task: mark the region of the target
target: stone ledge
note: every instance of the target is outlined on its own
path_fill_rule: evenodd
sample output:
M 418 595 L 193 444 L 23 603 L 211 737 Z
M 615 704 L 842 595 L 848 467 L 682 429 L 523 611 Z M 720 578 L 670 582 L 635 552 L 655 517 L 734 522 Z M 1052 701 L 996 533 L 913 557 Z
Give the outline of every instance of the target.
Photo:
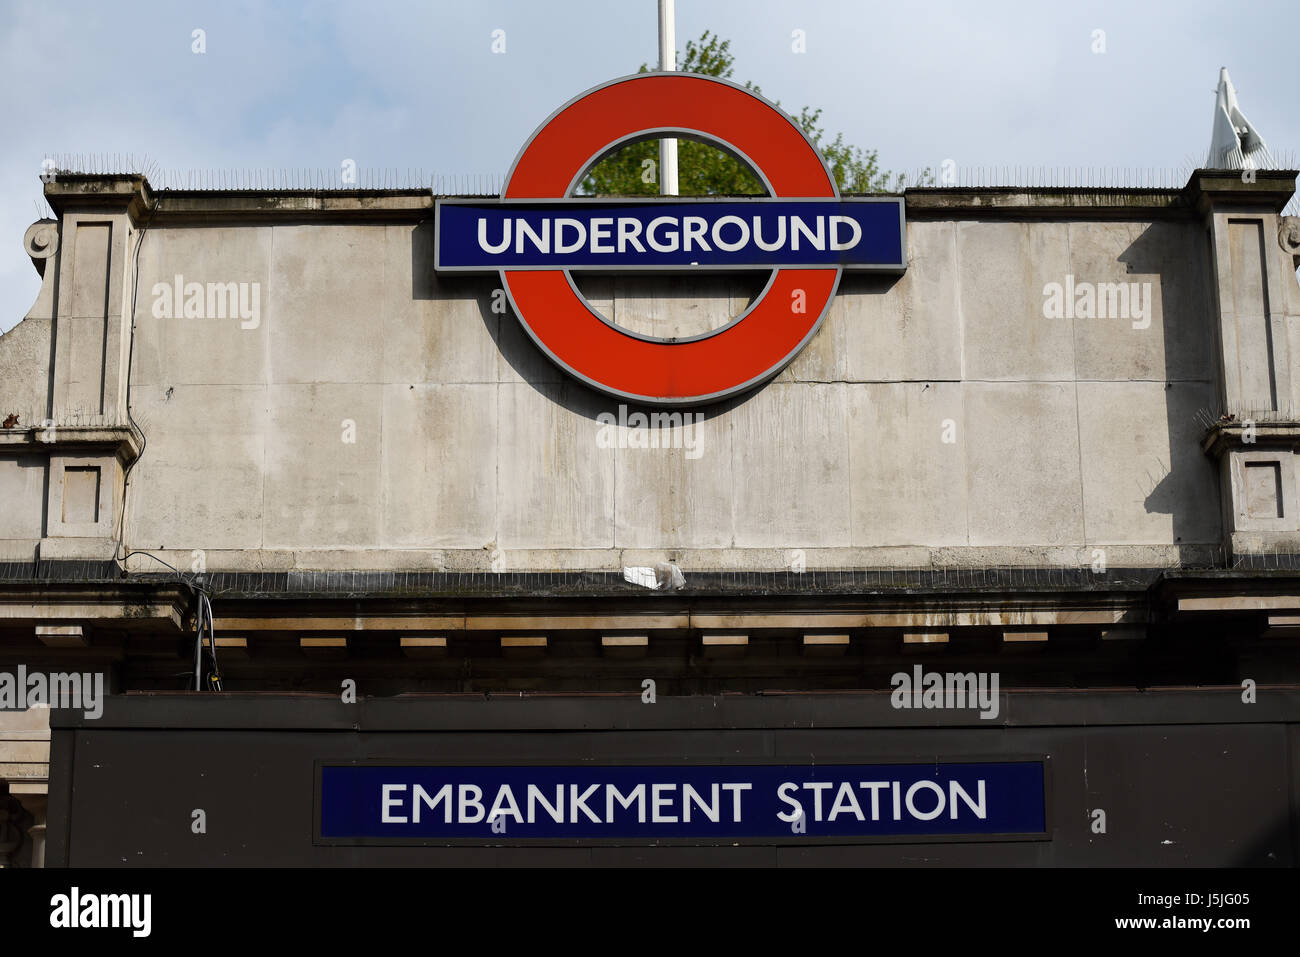
M 128 213 L 133 222 L 139 222 L 146 211 L 155 204 L 154 195 L 145 176 L 138 174 L 91 174 L 57 171 L 55 178 L 45 184 L 44 194 L 52 209 L 61 217 L 66 213 L 89 209 L 100 210 L 107 209 Z
M 45 196 L 57 213 L 110 206 L 128 210 L 135 220 L 148 210 L 162 222 L 178 223 L 271 218 L 322 221 L 370 218 L 383 221 L 418 220 L 432 216 L 435 197 L 428 189 L 268 189 L 168 190 L 162 202 L 143 175 L 99 175 L 62 172 L 45 187 Z M 1081 218 L 1131 218 L 1135 215 L 1188 217 L 1220 205 L 1244 205 L 1281 212 L 1295 191 L 1296 170 L 1259 170 L 1253 182 L 1244 182 L 1239 171 L 1195 170 L 1183 188 L 1120 188 L 1091 185 L 1064 187 L 1009 186 L 951 187 L 910 187 L 903 192 L 908 214 L 930 219 L 942 214 L 963 215 L 1071 216 Z
M 1251 425 L 1253 441 L 1245 441 L 1247 427 L 1240 421 L 1213 424 L 1202 439 L 1202 448 L 1205 453 L 1219 460 L 1228 450 L 1268 448 L 1281 448 L 1300 449 L 1300 422 L 1283 420 L 1279 421 L 1256 422 Z
M 47 429 L 41 426 L 0 430 L 0 451 L 10 449 L 29 450 L 41 448 L 59 452 L 114 449 L 123 467 L 137 460 L 143 448 L 143 438 L 137 430 L 129 426 L 81 426 L 56 424 Z M 41 435 L 52 430 L 56 437 L 52 440 L 44 440 Z
M 1206 212 L 1217 206 L 1229 206 L 1262 208 L 1275 213 L 1281 212 L 1295 193 L 1297 170 L 1256 170 L 1252 182 L 1243 181 L 1241 170 L 1201 170 L 1193 172 L 1185 191 L 1200 212 Z
M 928 219 L 962 217 L 1059 217 L 1089 219 L 1131 219 L 1136 216 L 1164 218 L 1189 218 L 1196 212 L 1183 190 L 1159 188 L 1049 187 L 995 186 L 991 187 L 913 187 L 905 191 L 906 211 L 909 218 Z
M 46 562 L 63 561 L 106 562 L 113 561 L 120 545 L 115 538 L 108 537 L 47 537 L 42 539 L 39 545 L 39 559 Z
M 72 623 L 93 627 L 97 622 L 116 626 L 129 622 L 137 629 L 173 633 L 185 630 L 191 603 L 190 590 L 177 582 L 131 583 L 111 584 L 44 581 L 27 585 L 0 582 L 0 626 L 24 629 L 45 625 Z M 49 649 L 37 644 L 33 633 L 32 652 L 48 653 Z M 95 563 L 69 563 L 90 565 Z

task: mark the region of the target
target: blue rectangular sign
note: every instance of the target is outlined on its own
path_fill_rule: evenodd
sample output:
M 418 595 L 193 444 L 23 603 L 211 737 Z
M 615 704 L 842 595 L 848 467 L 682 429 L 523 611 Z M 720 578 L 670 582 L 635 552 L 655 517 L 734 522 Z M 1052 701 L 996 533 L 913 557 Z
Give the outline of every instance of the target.
M 1040 835 L 1046 830 L 1043 762 L 1020 762 L 893 765 L 762 766 L 420 766 L 326 765 L 320 768 L 319 835 L 322 840 L 354 841 L 552 839 L 708 839 L 978 835 Z
M 899 272 L 905 269 L 903 200 L 899 196 L 846 199 L 780 199 L 617 202 L 586 200 L 554 201 L 437 201 L 435 215 L 435 269 L 444 272 L 472 272 L 504 269 L 651 270 L 720 270 L 783 267 L 837 267 Z

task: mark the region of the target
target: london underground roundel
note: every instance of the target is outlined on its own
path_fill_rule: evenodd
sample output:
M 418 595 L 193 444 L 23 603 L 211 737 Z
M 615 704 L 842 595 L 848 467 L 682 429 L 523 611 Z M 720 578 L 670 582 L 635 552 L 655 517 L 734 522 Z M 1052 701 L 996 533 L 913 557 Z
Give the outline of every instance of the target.
M 900 273 L 905 268 L 902 197 L 841 198 L 825 162 L 796 124 L 779 109 L 747 89 L 718 79 L 678 73 L 646 73 L 616 80 L 582 94 L 561 108 L 532 135 L 513 164 L 500 201 L 439 200 L 436 211 L 435 269 L 446 273 L 498 271 L 517 317 L 536 344 L 563 369 L 601 391 L 639 403 L 669 405 L 702 404 L 752 388 L 778 373 L 814 335 L 835 293 L 844 268 Z M 677 339 L 652 338 L 612 324 L 584 299 L 572 279 L 572 272 L 641 271 L 670 274 L 772 269 L 763 293 L 741 316 L 703 335 Z M 577 186 L 596 160 L 634 141 L 668 136 L 704 140 L 746 162 L 766 187 L 768 196 L 751 198 L 575 199 Z

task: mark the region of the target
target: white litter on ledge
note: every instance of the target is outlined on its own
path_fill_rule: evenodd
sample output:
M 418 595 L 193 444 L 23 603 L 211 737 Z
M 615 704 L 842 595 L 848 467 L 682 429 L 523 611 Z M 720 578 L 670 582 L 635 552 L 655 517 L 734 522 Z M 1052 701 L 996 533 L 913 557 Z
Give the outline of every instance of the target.
M 657 590 L 675 590 L 684 587 L 685 581 L 682 571 L 675 563 L 657 563 L 654 567 L 642 566 L 624 566 L 623 571 L 623 578 L 630 583 Z

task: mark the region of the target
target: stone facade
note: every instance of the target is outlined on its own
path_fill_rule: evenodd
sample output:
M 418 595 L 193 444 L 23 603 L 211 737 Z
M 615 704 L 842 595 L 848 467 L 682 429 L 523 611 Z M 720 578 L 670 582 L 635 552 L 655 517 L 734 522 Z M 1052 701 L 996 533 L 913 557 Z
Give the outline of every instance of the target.
M 4 559 L 111 559 L 121 519 L 123 474 L 146 437 L 152 448 L 132 472 L 122 544 L 188 567 L 200 551 L 209 570 L 368 569 L 526 570 L 607 569 L 671 558 L 690 570 L 784 568 L 797 548 L 809 567 L 1088 564 L 1099 547 L 1111 564 L 1153 566 L 1293 542 L 1300 525 L 1277 494 L 1294 499 L 1296 475 L 1285 427 L 1300 406 L 1300 376 L 1292 383 L 1290 349 L 1300 346 L 1300 292 L 1279 236 L 1289 177 L 1262 173 L 1255 185 L 1199 173 L 1183 192 L 913 190 L 908 196 L 907 272 L 899 279 L 846 276 L 820 333 L 773 383 L 703 414 L 689 451 L 601 447 L 599 415 L 618 406 L 568 379 L 526 340 L 513 316 L 493 310 L 494 279 L 438 279 L 433 272 L 428 196 L 153 195 L 141 180 L 64 177 L 48 189 L 61 220 L 32 229 L 51 238 L 34 254 L 47 268 L 37 305 L 0 343 L 0 407 L 19 418 L 1 437 L 0 488 L 10 505 L 0 535 Z M 591 278 L 584 288 L 618 323 L 666 332 L 685 321 L 707 328 L 738 312 L 761 284 L 705 279 L 671 284 Z M 1199 446 L 1223 413 L 1268 426 L 1267 451 L 1238 452 L 1231 427 L 1211 442 L 1220 468 Z M 1097 296 L 1092 315 L 1049 316 L 1052 285 Z M 199 283 L 202 315 L 188 318 L 172 290 Z M 236 288 L 258 315 L 235 315 Z M 143 554 L 127 561 L 131 571 L 157 570 Z
M 199 591 L 212 596 L 225 675 L 246 689 L 323 690 L 356 673 L 387 693 L 415 690 L 610 690 L 646 670 L 633 656 L 666 648 L 663 672 L 683 693 L 867 687 L 908 656 L 948 648 L 970 663 L 996 654 L 1011 683 L 1238 682 L 1248 660 L 1259 675 L 1295 680 L 1283 655 L 1300 627 L 1298 486 L 1300 305 L 1293 222 L 1281 216 L 1297 174 L 1197 171 L 1184 189 L 913 189 L 906 192 L 908 270 L 899 277 L 845 276 L 819 333 L 781 374 L 746 395 L 697 410 L 701 420 L 662 431 L 650 449 L 616 402 L 567 377 L 530 342 L 487 278 L 440 278 L 433 272 L 432 196 L 414 192 L 153 192 L 143 178 L 60 175 L 45 190 L 58 219 L 34 224 L 24 242 L 44 280 L 34 307 L 0 342 L 0 663 L 107 669 L 113 692 L 185 687 Z M 578 277 L 585 294 L 614 321 L 643 334 L 688 335 L 728 322 L 762 288 L 762 276 L 663 281 Z M 1179 628 L 1203 637 L 1226 631 L 1242 642 L 1231 657 L 1165 655 Z M 670 596 L 623 583 L 621 569 L 673 562 L 687 582 Z M 9 776 L 16 744 L 0 734 L 0 771 Z

